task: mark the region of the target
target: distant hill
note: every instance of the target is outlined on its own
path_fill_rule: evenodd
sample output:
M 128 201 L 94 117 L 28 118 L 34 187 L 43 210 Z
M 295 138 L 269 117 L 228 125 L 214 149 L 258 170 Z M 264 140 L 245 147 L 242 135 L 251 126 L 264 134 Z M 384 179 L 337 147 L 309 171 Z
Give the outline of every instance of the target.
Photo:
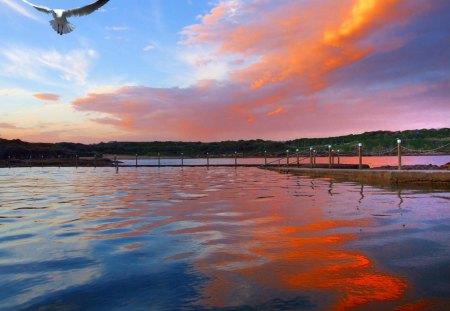
M 187 157 L 203 157 L 208 153 L 212 156 L 234 156 L 235 151 L 241 156 L 262 156 L 266 150 L 269 156 L 277 156 L 285 154 L 286 150 L 295 153 L 297 148 L 301 154 L 308 154 L 310 146 L 317 150 L 318 154 L 325 154 L 330 143 L 335 150 L 339 149 L 341 154 L 355 154 L 358 142 L 363 144 L 364 155 L 372 155 L 395 154 L 397 145 L 396 138 L 402 138 L 403 154 L 450 154 L 450 127 L 442 129 L 431 129 L 411 130 L 398 132 L 382 131 L 367 132 L 362 134 L 323 138 L 304 138 L 288 141 L 248 140 L 213 142 L 209 143 L 193 142 L 156 141 L 152 142 L 111 142 L 88 145 L 84 144 L 64 142 L 60 143 L 30 143 L 19 140 L 12 140 L 0 139 L 0 159 L 5 159 L 9 156 L 17 158 L 40 157 L 50 158 L 59 156 L 64 157 L 72 157 L 76 155 L 83 157 L 107 154 L 155 156 L 159 153 L 163 156 L 178 156 L 182 153 Z

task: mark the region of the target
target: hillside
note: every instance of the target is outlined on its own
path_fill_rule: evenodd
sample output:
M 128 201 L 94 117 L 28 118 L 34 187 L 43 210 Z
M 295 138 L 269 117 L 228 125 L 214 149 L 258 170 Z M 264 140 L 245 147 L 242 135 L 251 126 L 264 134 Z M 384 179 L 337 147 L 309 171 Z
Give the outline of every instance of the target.
M 261 156 L 266 150 L 268 155 L 273 156 L 284 154 L 287 149 L 294 153 L 297 148 L 301 154 L 308 154 L 310 146 L 314 147 L 320 155 L 327 152 L 327 147 L 330 143 L 335 150 L 339 149 L 342 154 L 355 154 L 358 142 L 362 142 L 365 155 L 395 154 L 396 144 L 396 138 L 402 138 L 403 154 L 450 154 L 450 128 L 443 129 L 431 129 L 411 130 L 399 132 L 381 131 L 367 132 L 362 134 L 323 138 L 304 138 L 288 141 L 247 140 L 215 142 L 208 143 L 196 142 L 111 142 L 88 145 L 84 144 L 64 142 L 60 143 L 30 143 L 19 140 L 12 140 L 0 139 L 0 159 L 6 159 L 9 155 L 13 158 L 42 157 L 48 158 L 57 157 L 72 157 L 76 155 L 83 157 L 107 154 L 156 156 L 159 152 L 162 156 L 178 156 L 182 153 L 188 157 L 201 157 L 208 153 L 212 156 L 233 156 L 235 152 L 247 156 Z

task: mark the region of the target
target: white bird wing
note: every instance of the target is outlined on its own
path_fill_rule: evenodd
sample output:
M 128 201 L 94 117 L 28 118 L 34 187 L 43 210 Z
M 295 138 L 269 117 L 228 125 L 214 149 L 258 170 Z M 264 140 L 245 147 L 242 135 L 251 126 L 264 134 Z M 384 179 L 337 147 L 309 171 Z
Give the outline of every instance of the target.
M 48 14 L 52 13 L 52 10 L 50 8 L 42 6 L 35 5 L 25 0 L 22 0 L 22 1 L 31 6 L 40 11 Z
M 66 17 L 77 16 L 82 16 L 90 14 L 95 11 L 97 10 L 108 2 L 110 0 L 99 0 L 95 2 L 89 5 L 88 5 L 78 8 L 67 10 L 66 10 L 64 14 Z

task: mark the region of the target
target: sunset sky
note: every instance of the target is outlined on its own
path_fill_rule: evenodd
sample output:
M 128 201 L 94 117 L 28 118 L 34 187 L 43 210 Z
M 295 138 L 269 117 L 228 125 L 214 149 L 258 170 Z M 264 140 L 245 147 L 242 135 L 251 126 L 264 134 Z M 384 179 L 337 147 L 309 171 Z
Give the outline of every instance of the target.
M 47 142 L 68 141 L 88 143 L 104 141 L 148 141 L 159 140 L 214 141 L 257 138 L 279 140 L 309 137 L 335 136 L 374 130 L 396 130 L 450 127 L 450 0 L 129 0 L 112 0 L 100 10 L 89 16 L 69 19 L 77 27 L 73 33 L 60 36 L 49 25 L 50 16 L 37 11 L 18 0 L 0 0 L 0 138 Z M 70 8 L 85 5 L 94 0 L 32 0 L 33 3 L 55 8 Z

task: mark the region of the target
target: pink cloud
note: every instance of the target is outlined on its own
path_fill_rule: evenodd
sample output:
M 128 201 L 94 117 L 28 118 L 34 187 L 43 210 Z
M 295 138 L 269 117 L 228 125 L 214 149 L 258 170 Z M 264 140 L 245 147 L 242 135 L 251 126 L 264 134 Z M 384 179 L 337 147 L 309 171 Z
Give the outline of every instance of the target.
M 107 94 L 90 94 L 86 97 L 77 99 L 73 103 L 75 110 L 100 113 L 104 115 L 93 120 L 99 124 L 112 125 L 122 130 L 129 139 L 142 140 L 201 140 L 206 141 L 261 138 L 281 140 L 302 137 L 327 136 L 334 134 L 345 134 L 379 129 L 393 130 L 429 127 L 448 127 L 448 114 L 441 114 L 446 104 L 445 99 L 428 100 L 428 109 L 424 110 L 411 109 L 422 105 L 422 96 L 434 91 L 441 92 L 433 84 L 412 86 L 400 92 L 379 90 L 369 92 L 365 90 L 349 89 L 338 94 L 333 92 L 323 92 L 316 94 L 303 95 L 274 98 L 272 93 L 280 91 L 276 88 L 263 88 L 249 92 L 245 87 L 235 84 L 215 84 L 206 88 L 193 87 L 184 89 L 179 88 L 163 89 L 144 87 L 125 87 Z M 278 107 L 281 102 L 283 107 Z
M 0 122 L 0 128 L 5 129 L 20 129 L 22 128 L 18 127 L 15 125 L 11 123 Z
M 34 97 L 40 100 L 45 101 L 57 101 L 59 100 L 61 96 L 56 94 L 44 93 L 36 93 L 38 94 L 33 94 Z

